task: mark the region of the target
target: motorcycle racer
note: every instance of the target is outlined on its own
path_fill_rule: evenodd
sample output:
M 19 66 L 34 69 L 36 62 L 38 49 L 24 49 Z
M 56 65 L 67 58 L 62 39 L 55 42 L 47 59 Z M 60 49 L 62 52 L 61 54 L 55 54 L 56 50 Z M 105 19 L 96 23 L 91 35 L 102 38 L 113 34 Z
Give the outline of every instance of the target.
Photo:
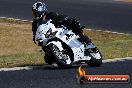
M 46 22 L 47 20 L 51 19 L 53 24 L 56 26 L 54 27 L 61 27 L 59 26 L 63 25 L 68 29 L 72 30 L 75 34 L 80 36 L 85 44 L 87 44 L 92 41 L 84 34 L 84 33 L 80 25 L 79 21 L 75 20 L 77 19 L 71 18 L 69 17 L 64 15 L 53 12 L 47 12 L 47 9 L 45 3 L 41 2 L 35 2 L 37 3 L 33 4 L 32 9 L 33 16 L 34 18 L 34 22 L 33 20 L 32 24 L 33 40 L 35 44 L 35 38 L 37 27 L 42 24 Z

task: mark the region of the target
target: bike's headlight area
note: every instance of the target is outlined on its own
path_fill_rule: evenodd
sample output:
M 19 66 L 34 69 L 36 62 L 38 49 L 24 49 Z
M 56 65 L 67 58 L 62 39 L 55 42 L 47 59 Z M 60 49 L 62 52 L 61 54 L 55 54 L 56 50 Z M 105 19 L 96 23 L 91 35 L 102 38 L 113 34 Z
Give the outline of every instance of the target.
M 53 32 L 52 31 L 51 27 L 46 33 L 45 36 L 45 38 L 52 38 L 56 35 L 57 31 Z
M 45 37 L 48 38 L 53 37 L 54 36 L 52 32 L 52 29 L 51 28 L 46 32 Z

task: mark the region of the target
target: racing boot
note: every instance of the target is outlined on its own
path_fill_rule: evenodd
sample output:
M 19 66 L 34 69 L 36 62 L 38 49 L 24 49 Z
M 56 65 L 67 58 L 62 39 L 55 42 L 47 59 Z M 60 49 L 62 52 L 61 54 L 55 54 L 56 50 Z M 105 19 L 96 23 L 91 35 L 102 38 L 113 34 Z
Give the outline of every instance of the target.
M 89 37 L 88 39 L 88 35 L 87 37 L 82 31 L 80 35 L 79 35 L 82 39 L 85 46 L 86 48 L 88 44 L 89 45 L 91 43 L 91 39 Z
M 83 39 L 85 47 L 85 49 L 94 48 L 96 47 L 92 44 L 91 39 L 86 36 L 84 36 Z

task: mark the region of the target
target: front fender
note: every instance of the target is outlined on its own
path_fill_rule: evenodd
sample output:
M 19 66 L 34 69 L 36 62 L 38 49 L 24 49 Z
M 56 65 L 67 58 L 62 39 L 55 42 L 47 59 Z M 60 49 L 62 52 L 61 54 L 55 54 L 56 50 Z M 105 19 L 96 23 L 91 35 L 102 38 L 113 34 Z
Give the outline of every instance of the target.
M 63 50 L 62 43 L 59 41 L 53 41 L 49 42 L 45 45 L 48 46 L 49 44 L 53 44 L 56 45 L 59 49 L 61 52 Z

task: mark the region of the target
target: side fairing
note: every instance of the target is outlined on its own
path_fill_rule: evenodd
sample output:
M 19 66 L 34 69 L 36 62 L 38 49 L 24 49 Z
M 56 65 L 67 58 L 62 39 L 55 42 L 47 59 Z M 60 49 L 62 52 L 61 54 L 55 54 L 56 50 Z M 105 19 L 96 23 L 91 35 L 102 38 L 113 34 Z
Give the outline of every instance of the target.
M 58 33 L 57 32 L 56 37 L 60 39 L 64 42 L 71 48 L 74 55 L 74 62 L 76 62 L 76 61 L 85 59 L 84 52 L 84 44 L 83 44 L 79 41 L 77 40 L 78 36 L 76 35 L 71 31 L 67 30 L 63 31 L 65 29 L 59 28 L 57 29 L 59 30 Z

